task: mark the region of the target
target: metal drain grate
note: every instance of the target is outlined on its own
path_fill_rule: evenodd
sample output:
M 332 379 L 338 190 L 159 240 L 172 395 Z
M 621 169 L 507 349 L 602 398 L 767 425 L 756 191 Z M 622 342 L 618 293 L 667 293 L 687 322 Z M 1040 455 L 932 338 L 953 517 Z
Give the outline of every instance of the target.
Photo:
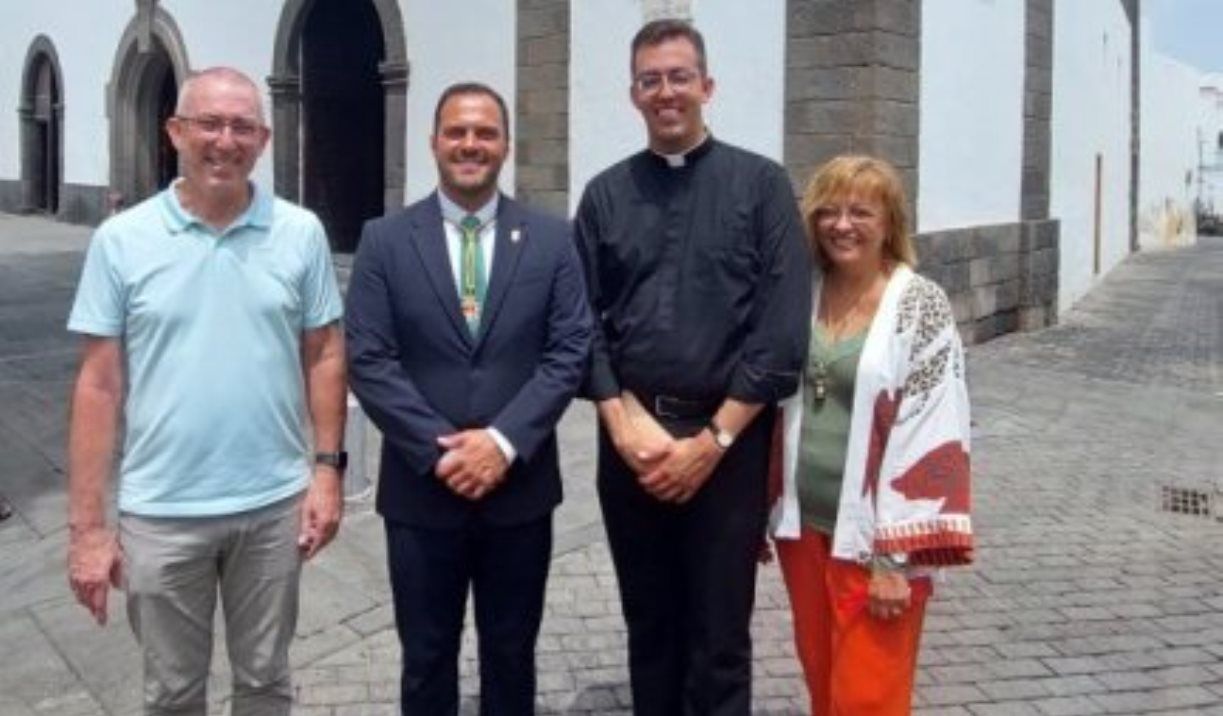
M 1207 490 L 1169 486 L 1161 486 L 1161 510 L 1170 513 L 1204 517 L 1210 517 L 1213 513 L 1215 493 Z

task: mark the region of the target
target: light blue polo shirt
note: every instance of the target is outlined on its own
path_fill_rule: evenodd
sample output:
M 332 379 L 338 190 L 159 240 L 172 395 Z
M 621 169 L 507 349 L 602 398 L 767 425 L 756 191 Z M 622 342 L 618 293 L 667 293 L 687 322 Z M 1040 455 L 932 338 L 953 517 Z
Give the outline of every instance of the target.
M 202 516 L 232 514 L 266 505 L 304 490 L 310 475 L 310 428 L 300 356 L 301 332 L 337 321 L 342 309 L 325 232 L 314 214 L 256 188 L 249 209 L 222 233 L 217 233 L 185 211 L 172 187 L 101 224 L 91 240 L 68 325 L 70 332 L 123 339 L 127 386 L 125 401 L 126 432 L 119 467 L 118 509 L 147 516 Z

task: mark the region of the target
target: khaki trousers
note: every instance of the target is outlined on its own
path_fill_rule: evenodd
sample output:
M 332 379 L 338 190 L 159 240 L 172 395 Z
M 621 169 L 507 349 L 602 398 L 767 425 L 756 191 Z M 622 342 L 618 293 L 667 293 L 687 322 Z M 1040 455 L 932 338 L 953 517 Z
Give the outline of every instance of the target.
M 297 546 L 300 495 L 252 511 L 224 516 L 196 518 L 157 518 L 122 514 L 119 523 L 126 583 L 128 619 L 142 651 L 145 714 L 206 714 L 207 706 L 206 687 L 212 652 L 214 614 L 219 593 L 233 675 L 232 716 L 279 716 L 289 714 L 292 701 L 288 648 L 296 626 L 301 558 Z

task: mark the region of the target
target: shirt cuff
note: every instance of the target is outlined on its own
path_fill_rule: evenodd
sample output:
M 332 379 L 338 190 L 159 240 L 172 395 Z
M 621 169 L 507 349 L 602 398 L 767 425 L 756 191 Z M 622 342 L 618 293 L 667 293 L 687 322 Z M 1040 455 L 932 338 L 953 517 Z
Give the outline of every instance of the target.
M 733 373 L 726 397 L 750 404 L 768 404 L 777 402 L 794 393 L 798 386 L 799 372 L 763 370 L 742 363 Z
M 589 372 L 582 391 L 582 396 L 595 402 L 600 402 L 620 395 L 621 389 L 615 374 L 606 362 L 596 360 L 591 364 Z
M 516 450 L 506 437 L 498 430 L 493 427 L 488 427 L 487 431 L 505 457 L 507 465 L 513 463 L 516 458 L 517 454 Z

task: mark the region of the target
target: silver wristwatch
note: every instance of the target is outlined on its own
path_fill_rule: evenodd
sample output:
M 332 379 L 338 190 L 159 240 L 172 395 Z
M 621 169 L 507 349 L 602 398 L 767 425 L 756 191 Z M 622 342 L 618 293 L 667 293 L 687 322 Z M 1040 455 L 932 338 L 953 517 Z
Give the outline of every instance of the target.
M 707 429 L 711 432 L 715 443 L 722 451 L 728 450 L 733 444 L 736 438 L 735 434 L 721 428 L 712 418 L 707 425 Z

